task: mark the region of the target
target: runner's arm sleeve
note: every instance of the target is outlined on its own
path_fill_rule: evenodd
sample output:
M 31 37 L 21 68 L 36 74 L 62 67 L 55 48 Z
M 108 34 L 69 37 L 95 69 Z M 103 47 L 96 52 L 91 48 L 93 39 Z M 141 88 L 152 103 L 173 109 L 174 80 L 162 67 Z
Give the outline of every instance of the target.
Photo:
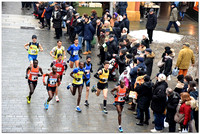
M 79 50 L 78 54 L 81 59 L 82 59 L 81 52 L 82 54 L 82 50 Z
M 66 68 L 64 70 L 66 71 L 68 67 L 67 64 L 63 66 Z
M 91 67 L 90 72 L 93 73 L 92 64 L 91 62 Z
M 53 67 L 54 63 L 52 62 L 50 65 L 50 67 Z

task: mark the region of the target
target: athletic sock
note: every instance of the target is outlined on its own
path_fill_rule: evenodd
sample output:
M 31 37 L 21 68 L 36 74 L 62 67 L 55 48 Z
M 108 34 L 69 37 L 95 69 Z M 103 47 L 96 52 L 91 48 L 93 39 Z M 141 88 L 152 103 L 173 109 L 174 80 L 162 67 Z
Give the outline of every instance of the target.
M 104 110 L 106 107 L 107 100 L 103 100 Z
M 79 108 L 79 106 L 76 107 Z
M 119 129 L 121 126 L 122 125 L 119 125 Z

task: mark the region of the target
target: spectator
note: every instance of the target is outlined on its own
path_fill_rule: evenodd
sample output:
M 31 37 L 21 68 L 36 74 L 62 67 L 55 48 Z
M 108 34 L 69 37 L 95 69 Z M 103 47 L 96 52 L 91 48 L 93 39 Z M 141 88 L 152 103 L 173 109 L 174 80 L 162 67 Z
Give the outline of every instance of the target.
M 176 92 L 180 95 L 180 93 L 184 92 L 183 91 L 184 85 L 184 75 L 178 75 L 177 77 L 178 81 L 176 86 L 174 90 Z
M 190 105 L 186 105 L 187 102 L 191 100 L 189 93 L 185 92 L 184 92 L 182 93 L 181 94 L 181 105 L 179 111 L 180 114 L 184 114 L 185 116 L 184 115 L 184 119 L 183 123 L 179 124 L 181 125 L 181 131 L 184 129 L 186 129 L 189 121 L 190 121 L 191 117 L 191 106 Z
M 127 16 L 126 12 L 124 15 L 123 13 L 123 21 L 125 25 L 125 26 L 127 29 L 127 33 L 129 33 L 129 23 L 130 23 L 127 17 Z
M 105 21 L 103 27 L 103 29 L 109 29 L 111 33 L 113 30 L 111 26 L 110 27 L 110 22 L 109 21 Z
M 181 18 L 180 19 L 182 22 L 187 9 L 189 8 L 187 4 L 187 2 L 180 2 L 180 7 L 179 14 Z
M 142 44 L 147 48 L 149 48 L 149 40 L 144 34 L 143 36 L 143 40 L 142 38 L 141 44 Z
M 169 132 L 176 132 L 176 122 L 174 121 L 174 117 L 176 113 L 176 109 L 180 99 L 180 95 L 172 90 L 171 88 L 167 88 L 166 90 L 167 98 L 168 96 L 167 103 L 167 109 L 166 118 L 166 122 L 170 123 L 169 124 Z
M 106 43 L 107 47 L 106 60 L 108 60 L 108 61 L 112 59 L 113 54 L 117 54 L 118 52 L 117 44 L 116 43 L 114 39 L 114 35 L 110 34 L 112 35 L 109 35 L 109 41 Z
M 113 15 L 113 16 L 110 21 L 110 26 L 113 27 L 114 27 L 114 23 L 119 21 L 119 17 L 118 13 L 114 12 Z
M 60 30 L 62 30 L 61 27 L 61 21 L 62 23 L 60 8 L 58 5 L 55 5 L 52 17 L 53 17 L 53 28 L 55 28 L 55 30 L 56 36 L 53 38 L 58 39 L 60 39 L 60 36 L 62 31 Z
M 188 86 L 190 81 L 194 81 L 193 80 L 192 76 L 188 75 L 187 74 L 184 78 L 184 83 L 183 92 L 187 92 Z
M 51 21 L 50 20 L 52 16 L 53 9 L 54 9 L 53 5 L 48 4 L 48 6 L 44 9 L 46 10 L 45 15 L 47 25 L 48 29 L 49 31 L 51 27 Z
M 178 21 L 178 11 L 176 5 L 173 3 L 171 6 L 172 10 L 171 11 L 169 23 L 166 30 L 168 33 L 170 29 L 172 24 L 173 24 L 175 28 L 177 33 L 179 33 L 179 29 L 177 24 L 176 23 L 177 19 Z
M 192 64 L 193 67 L 195 63 L 195 59 L 193 51 L 189 48 L 190 46 L 190 44 L 188 43 L 184 43 L 183 46 L 184 47 L 180 50 L 177 61 L 176 66 L 177 67 L 179 68 L 179 75 L 183 74 L 185 76 L 187 75 L 188 69 L 190 65 L 190 60 Z
M 142 126 L 143 126 L 143 124 L 149 125 L 149 109 L 150 103 L 152 96 L 152 90 L 153 84 L 154 83 L 150 82 L 150 77 L 148 76 L 144 76 L 144 82 L 143 84 L 139 86 L 139 85 L 136 86 L 135 91 L 136 91 L 138 95 L 137 100 L 137 106 L 140 110 L 140 122 L 135 124 Z M 145 122 L 144 119 L 144 112 L 145 114 Z
M 91 23 L 95 30 L 95 34 L 96 32 L 96 28 L 97 24 L 96 20 L 97 22 L 97 14 L 95 10 L 92 10 L 92 13 L 90 17 L 91 19 Z
M 38 16 L 40 20 L 40 22 L 42 26 L 40 27 L 41 29 L 44 28 L 44 17 L 42 15 L 44 11 L 45 7 L 45 6 L 44 2 L 39 2 L 38 12 Z
M 120 15 L 124 15 L 126 12 L 126 8 L 128 7 L 128 3 L 126 2 L 119 2 L 117 8 L 118 6 L 118 12 Z
M 154 15 L 154 10 L 152 9 L 151 8 L 147 17 L 147 21 L 146 26 L 147 32 L 149 39 L 149 44 L 151 44 L 153 40 L 153 37 L 152 39 L 153 35 L 153 31 L 155 28 L 157 24 L 157 18 L 155 14 Z
M 117 37 L 117 40 L 118 42 L 121 36 L 121 30 L 119 26 L 119 22 L 117 20 L 115 23 L 114 21 L 113 34 L 114 32 L 116 39 Z
M 97 19 L 96 24 L 97 22 L 97 32 L 98 44 L 100 40 L 100 32 L 103 26 L 103 23 L 99 20 L 101 19 Z M 105 32 L 104 31 L 104 33 L 105 33 Z
M 136 44 L 132 47 L 129 49 L 129 53 L 135 56 L 136 54 L 137 56 L 137 50 L 140 45 L 138 42 L 137 44 Z M 133 43 L 132 42 L 132 44 L 133 44 Z
M 116 62 L 118 63 L 119 67 L 119 74 L 121 75 L 126 68 L 126 60 L 125 56 L 126 54 L 126 50 L 121 49 L 119 55 L 120 56 L 116 56 Z
M 92 39 L 93 41 L 93 37 L 95 33 L 95 30 L 91 23 L 91 20 L 90 22 L 89 17 L 85 17 L 84 32 L 84 39 L 86 42 L 86 51 L 83 53 L 84 55 L 91 54 L 91 43 L 90 45 L 91 41 Z
M 124 26 L 125 28 L 125 22 L 124 24 L 123 18 L 120 14 L 119 17 L 119 26 L 121 30 L 122 33 Z
M 123 42 L 124 39 L 127 39 L 127 28 L 124 27 L 121 34 L 121 39 L 120 37 L 119 42 Z
M 173 51 L 170 50 L 166 51 L 166 55 L 164 61 L 164 72 L 163 72 L 167 78 L 170 74 L 171 76 L 172 70 L 172 64 L 173 60 L 172 56 L 172 52 Z
M 67 18 L 66 16 L 66 21 L 67 33 L 64 34 L 65 36 L 69 34 L 70 29 L 70 25 L 72 25 L 73 19 L 72 21 L 73 15 L 73 13 L 72 8 L 71 10 L 69 5 L 66 5 L 65 8 L 65 10 L 63 14 L 65 16 L 66 14 Z
M 105 59 L 105 53 L 103 45 L 105 42 L 105 30 L 103 29 L 101 29 L 100 34 L 99 44 L 100 54 L 100 63 L 97 65 L 102 65 L 104 63 Z
M 108 8 L 107 10 L 106 8 L 105 13 L 102 17 L 101 22 L 105 23 L 103 22 L 107 21 L 110 21 L 111 17 L 112 18 L 110 14 Z
M 131 66 L 129 65 L 133 63 L 133 59 L 131 58 L 133 58 L 132 54 L 126 54 L 125 58 L 126 58 L 125 62 L 127 63 L 125 65 L 126 67 Z
M 158 77 L 158 81 L 155 85 L 153 91 L 151 106 L 151 110 L 152 109 L 154 114 L 155 128 L 150 131 L 153 132 L 161 132 L 163 130 L 164 126 L 164 119 L 165 115 L 164 114 L 166 106 L 166 89 L 168 86 L 168 84 L 166 82 L 166 76 L 163 74 L 159 74 Z
M 82 50 L 82 46 L 84 34 L 84 26 L 82 18 L 78 15 L 80 14 L 78 13 L 75 14 L 76 18 L 76 22 L 77 22 L 75 27 L 74 28 L 75 33 L 78 35 L 78 44 L 79 44 Z
M 145 50 L 144 61 L 144 62 L 147 67 L 147 74 L 150 78 L 152 73 L 153 62 L 155 55 L 150 48 L 148 48 Z

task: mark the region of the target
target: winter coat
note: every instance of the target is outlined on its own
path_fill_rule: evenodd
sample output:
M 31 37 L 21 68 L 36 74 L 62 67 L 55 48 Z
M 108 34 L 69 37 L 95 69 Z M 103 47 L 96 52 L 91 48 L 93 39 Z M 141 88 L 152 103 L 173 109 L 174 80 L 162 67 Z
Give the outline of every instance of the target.
M 119 72 L 121 75 L 126 68 L 125 64 L 126 65 L 125 59 L 126 61 L 125 56 L 126 55 L 121 55 L 123 56 L 116 57 L 116 60 L 119 66 Z
M 113 32 L 117 38 L 118 41 L 121 36 L 121 30 L 119 26 L 119 22 L 116 22 L 114 23 Z
M 145 55 L 145 57 L 144 62 L 147 67 L 147 75 L 151 77 L 152 72 L 153 62 L 155 55 L 153 52 L 147 55 Z
M 174 92 L 174 94 L 168 97 L 167 104 L 167 109 L 166 118 L 166 122 L 170 123 L 174 123 L 175 121 L 174 122 L 174 117 L 176 113 L 176 109 L 180 99 L 180 97 L 178 93 Z
M 125 26 L 125 25 L 124 21 L 119 21 L 119 26 L 121 30 L 121 33 L 122 31 Z
M 179 80 L 174 90 L 176 92 L 180 95 L 180 93 L 184 92 L 183 91 L 184 83 L 181 83 Z
M 39 4 L 38 11 L 38 15 L 41 16 L 45 8 L 45 5 L 43 4 Z
M 96 33 L 96 27 L 97 23 L 96 22 L 97 18 L 95 17 L 93 18 L 91 18 L 91 23 L 95 31 L 94 33 Z
M 176 7 L 174 7 L 171 12 L 170 16 L 170 20 L 168 21 L 177 21 L 178 19 L 178 11 Z
M 171 73 L 172 71 L 172 57 L 169 56 L 165 56 L 164 70 L 164 73 L 167 78 Z
M 61 24 L 62 20 L 61 18 L 61 14 L 60 10 L 55 11 L 54 9 L 53 13 L 52 18 L 53 16 L 53 28 L 61 28 Z
M 84 25 L 82 21 L 79 23 L 77 23 L 77 24 L 74 28 L 76 34 L 79 34 L 77 35 L 83 37 L 84 35 Z
M 122 15 L 126 13 L 126 8 L 128 7 L 128 3 L 126 2 L 119 2 L 117 6 L 118 10 L 118 12 L 121 16 Z
M 149 41 L 146 37 L 146 39 L 142 39 L 141 44 L 142 44 L 147 48 L 149 48 Z
M 180 50 L 177 61 L 176 66 L 177 67 L 180 69 L 188 69 L 190 65 L 190 61 L 191 61 L 193 65 L 195 63 L 195 59 L 193 51 L 188 47 L 185 46 L 184 45 L 182 50 Z
M 180 107 L 179 112 L 181 114 L 185 114 L 185 116 L 184 120 L 183 125 L 187 125 L 188 123 L 191 119 L 191 110 L 192 112 L 191 107 L 190 105 L 186 105 L 186 101 L 185 103 L 182 103 Z
M 46 19 L 51 19 L 53 10 L 53 6 L 50 7 L 49 5 L 46 9 L 45 16 Z
M 151 106 L 151 110 L 152 108 L 153 112 L 163 114 L 165 110 L 166 106 L 166 89 L 168 86 L 168 84 L 164 81 L 160 81 L 162 82 L 157 82 L 154 87 L 153 92 Z
M 127 39 L 127 34 L 123 33 L 121 33 L 121 38 L 119 38 L 119 42 L 123 42 L 124 39 Z
M 115 40 L 110 41 L 112 42 L 109 41 L 105 44 L 107 44 L 107 51 L 109 56 L 107 56 L 111 58 L 113 54 L 117 54 L 118 53 L 117 42 L 116 44 Z
M 129 49 L 129 53 L 134 55 L 134 57 L 137 53 L 137 48 L 138 47 L 134 46 Z
M 72 13 L 73 15 L 73 10 L 69 9 L 70 10 L 64 10 L 63 12 L 63 16 L 67 15 L 65 16 L 67 16 L 67 20 L 65 21 L 70 21 L 70 23 L 73 16 Z
M 149 14 L 147 18 L 146 28 L 150 30 L 154 30 L 157 24 L 157 18 L 155 14 L 153 13 L 154 14 Z
M 137 77 L 137 72 L 138 68 L 143 68 L 141 69 L 146 70 L 146 65 L 143 63 L 139 63 L 136 67 L 132 68 L 131 69 L 130 74 L 131 78 L 131 82 L 133 86 L 135 82 Z
M 137 93 L 138 94 L 137 99 L 137 107 L 140 109 L 144 110 L 149 108 L 151 99 L 152 97 L 152 91 L 153 83 L 151 82 L 145 82 L 141 85 L 136 86 L 135 90 Z
M 192 91 L 188 93 L 190 94 L 190 96 L 194 98 L 196 101 L 198 97 L 198 91 Z
M 183 12 L 185 13 L 188 8 L 188 6 L 186 2 L 185 3 L 181 2 L 180 5 L 180 10 L 178 11 Z
M 126 32 L 129 33 L 129 23 L 130 23 L 127 17 L 127 14 L 125 14 L 126 16 L 125 20 L 124 18 L 123 21 L 124 23 L 126 28 L 127 28 L 128 31 Z
M 100 25 L 97 26 L 97 37 L 100 36 L 100 32 L 102 28 L 103 24 L 101 21 Z
M 89 40 L 90 42 L 93 38 L 95 31 L 94 27 L 92 26 L 91 21 L 89 21 L 85 24 L 84 25 L 84 40 Z

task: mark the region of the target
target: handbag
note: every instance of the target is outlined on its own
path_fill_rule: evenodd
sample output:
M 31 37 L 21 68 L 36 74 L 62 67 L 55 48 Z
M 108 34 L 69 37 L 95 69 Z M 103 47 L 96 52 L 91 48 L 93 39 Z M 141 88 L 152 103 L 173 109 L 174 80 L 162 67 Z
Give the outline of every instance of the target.
M 172 74 L 173 76 L 177 76 L 179 72 L 179 71 L 177 67 L 172 70 Z
M 181 104 L 179 103 L 177 107 L 177 111 L 174 117 L 174 121 L 180 124 L 183 123 L 185 116 L 185 114 L 180 114 L 179 112 Z
M 179 28 L 181 25 L 182 24 L 178 21 L 176 21 L 176 23 L 178 26 Z
M 157 64 L 157 66 L 160 68 L 164 65 L 164 61 L 163 63 L 162 58 Z

